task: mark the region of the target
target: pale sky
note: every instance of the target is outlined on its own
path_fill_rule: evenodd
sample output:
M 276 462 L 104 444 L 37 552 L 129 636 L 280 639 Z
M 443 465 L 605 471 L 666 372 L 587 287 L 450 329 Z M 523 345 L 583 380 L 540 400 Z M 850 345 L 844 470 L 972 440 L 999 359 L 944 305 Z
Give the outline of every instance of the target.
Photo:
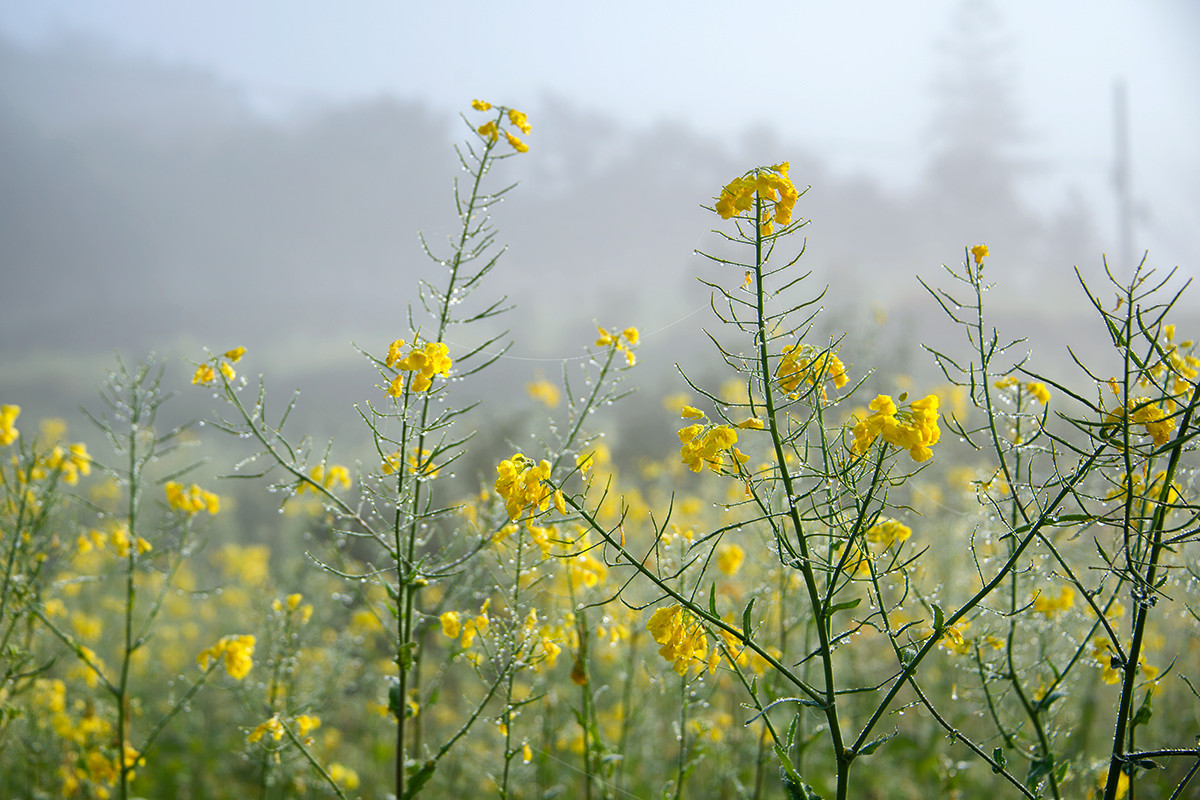
M 719 140 L 762 126 L 825 155 L 839 171 L 871 173 L 887 184 L 904 185 L 922 160 L 940 45 L 951 35 L 951 13 L 960 0 L 828 2 L 764 0 L 750 4 L 696 0 L 573 2 L 530 0 L 495 3 L 478 0 L 313 2 L 309 0 L 222 0 L 163 2 L 159 0 L 0 0 L 0 35 L 30 46 L 67 34 L 86 34 L 125 53 L 210 71 L 242 89 L 254 107 L 274 115 L 317 105 L 388 94 L 425 101 L 456 112 L 473 96 L 532 110 L 548 94 L 641 127 L 665 119 L 685 122 Z M 1111 222 L 1112 86 L 1123 79 L 1130 99 L 1134 194 L 1145 212 L 1136 247 L 1200 270 L 1200 235 L 1193 231 L 1200 205 L 1200 4 L 1190 0 L 1072 0 L 993 0 L 1010 53 L 1015 99 L 1030 132 L 1028 155 L 1052 167 L 1033 201 L 1053 209 L 1071 184 L 1085 192 L 1103 229 Z

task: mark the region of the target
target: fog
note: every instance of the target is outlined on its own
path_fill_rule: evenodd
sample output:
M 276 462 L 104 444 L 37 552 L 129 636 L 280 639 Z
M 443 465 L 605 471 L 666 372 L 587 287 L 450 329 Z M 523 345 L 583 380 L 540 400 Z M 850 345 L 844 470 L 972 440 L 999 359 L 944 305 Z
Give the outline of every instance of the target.
M 407 331 L 406 310 L 415 299 L 416 280 L 436 269 L 419 248 L 418 230 L 436 246 L 455 230 L 452 181 L 459 172 L 452 145 L 469 133 L 463 121 L 437 103 L 391 95 L 317 103 L 283 113 L 264 114 L 238 85 L 205 69 L 132 54 L 92 37 L 72 33 L 35 46 L 0 37 L 0 359 L 5 402 L 37 404 L 55 413 L 75 405 L 80 388 L 96 383 L 115 350 L 135 359 L 153 349 L 182 366 L 184 357 L 241 345 L 262 356 L 255 366 L 342 403 L 368 392 L 371 378 L 351 344 L 378 351 Z M 719 247 L 708 205 L 721 186 L 750 167 L 788 159 L 796 184 L 811 186 L 796 211 L 810 220 L 804 259 L 814 295 L 829 283 L 824 330 L 868 337 L 892 366 L 916 368 L 916 340 L 944 334 L 941 316 L 914 276 L 938 277 L 940 263 L 961 261 L 965 246 L 988 242 L 998 284 L 989 298 L 1000 317 L 1050 347 L 1052 363 L 1063 363 L 1087 312 L 1073 268 L 1097 283 L 1114 248 L 1113 224 L 1079 188 L 1031 199 L 1055 166 L 1029 157 L 1029 137 L 1004 51 L 991 47 L 991 30 L 968 14 L 958 19 L 954 43 L 943 46 L 928 91 L 928 150 L 904 185 L 862 172 L 847 172 L 801 137 L 763 126 L 736 129 L 666 121 L 638 125 L 548 90 L 521 102 L 534 125 L 530 154 L 504 161 L 495 180 L 520 182 L 494 214 L 500 240 L 508 249 L 483 295 L 507 295 L 517 308 L 504 321 L 515 344 L 500 373 L 519 382 L 579 354 L 597 324 L 642 328 L 646 380 L 669 380 L 677 363 L 701 363 L 702 327 L 713 325 L 707 291 L 696 279 L 717 274 L 693 251 Z M 1133 265 L 1117 257 L 1113 269 L 1128 276 Z M 1110 147 L 1105 130 L 1089 147 Z

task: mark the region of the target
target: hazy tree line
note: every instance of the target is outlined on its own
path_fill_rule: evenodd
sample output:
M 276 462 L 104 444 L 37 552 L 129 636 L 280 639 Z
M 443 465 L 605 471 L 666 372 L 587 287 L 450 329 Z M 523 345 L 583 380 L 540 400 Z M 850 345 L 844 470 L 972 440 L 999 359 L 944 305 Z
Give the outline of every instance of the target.
M 56 350 L 106 359 L 115 347 L 133 353 L 239 344 L 280 355 L 298 373 L 326 358 L 352 357 L 350 338 L 375 347 L 403 332 L 417 272 L 426 269 L 415 232 L 423 228 L 434 245 L 454 223 L 450 183 L 458 172 L 451 144 L 465 133 L 462 121 L 417 102 L 388 97 L 298 112 L 282 120 L 252 113 L 237 89 L 201 72 L 134 59 L 86 41 L 66 40 L 36 51 L 0 41 L 0 309 L 0 356 L 8 362 Z M 960 257 L 964 246 L 987 240 L 994 247 L 998 306 L 1053 326 L 1077 263 L 1095 275 L 1104 249 L 1081 200 L 1047 217 L 1022 200 L 1022 182 L 1035 168 L 1021 158 L 1023 132 L 1007 76 L 981 45 L 987 26 L 966 16 L 962 36 L 948 46 L 920 184 L 905 192 L 885 189 L 871 177 L 835 174 L 817 154 L 768 131 L 695 130 L 669 123 L 634 129 L 556 97 L 491 99 L 528 108 L 534 127 L 531 153 L 504 165 L 519 186 L 497 213 L 503 241 L 511 247 L 491 287 L 517 304 L 515 354 L 550 358 L 577 354 L 596 321 L 659 333 L 646 344 L 677 360 L 679 346 L 698 345 L 708 295 L 694 277 L 715 274 L 692 250 L 715 247 L 711 215 L 701 208 L 726 181 L 752 166 L 790 158 L 795 182 L 813 187 L 796 210 L 812 220 L 806 262 L 817 284 L 831 283 L 832 327 L 854 328 L 877 303 L 919 337 L 936 318 L 913 276 Z

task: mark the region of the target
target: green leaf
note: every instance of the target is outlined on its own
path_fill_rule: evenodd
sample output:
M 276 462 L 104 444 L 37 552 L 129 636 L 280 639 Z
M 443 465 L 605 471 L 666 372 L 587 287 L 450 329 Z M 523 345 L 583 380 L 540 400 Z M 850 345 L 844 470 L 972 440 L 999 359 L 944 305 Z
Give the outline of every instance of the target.
M 709 595 L 709 611 L 714 618 L 719 618 L 716 606 L 716 597 L 717 593 L 716 588 L 715 581 L 713 581 L 710 588 Z
M 781 765 L 781 778 L 789 800 L 823 800 L 820 796 L 809 786 L 802 779 L 784 750 L 781 746 L 775 744 L 774 749 Z
M 1027 788 L 1034 789 L 1041 780 L 1050 774 L 1053 762 L 1049 757 L 1043 756 L 1035 759 L 1031 762 L 1029 772 L 1026 778 L 1025 784 Z
M 933 628 L 935 632 L 935 636 L 939 635 L 943 632 L 944 624 L 944 613 L 938 604 L 933 604 L 932 609 L 934 616 Z
M 1057 700 L 1066 697 L 1066 693 L 1056 692 L 1051 692 L 1037 701 L 1035 708 L 1036 711 L 1040 712 L 1048 710 L 1053 703 Z
M 1153 711 L 1151 707 L 1152 691 L 1147 691 L 1143 701 L 1131 721 L 1131 731 L 1140 725 L 1147 724 L 1153 716 Z
M 865 756 L 873 754 L 879 747 L 897 736 L 899 732 L 898 728 L 892 732 L 878 737 L 866 743 L 857 753 L 857 755 Z
M 1006 767 L 1007 761 L 1002 747 L 996 747 L 993 751 L 992 757 L 995 764 L 992 768 L 993 773 L 997 774 Z
M 410 771 L 407 787 L 403 796 L 405 800 L 410 800 L 420 792 L 432 777 L 438 763 L 434 759 L 429 759 L 422 764 L 418 769 Z
M 833 605 L 828 610 L 828 617 L 839 611 L 852 609 L 858 606 L 861 603 L 862 597 L 853 600 Z
M 743 612 L 742 619 L 742 639 L 744 643 L 749 643 L 751 627 L 751 613 L 756 598 L 751 598 Z

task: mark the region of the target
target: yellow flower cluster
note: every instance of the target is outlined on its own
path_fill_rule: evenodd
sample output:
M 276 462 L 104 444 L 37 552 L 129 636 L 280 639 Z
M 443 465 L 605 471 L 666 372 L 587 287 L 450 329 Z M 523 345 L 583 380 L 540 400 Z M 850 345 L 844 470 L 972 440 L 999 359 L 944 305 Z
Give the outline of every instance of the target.
M 223 658 L 226 671 L 234 680 L 241 680 L 246 676 L 253 666 L 252 656 L 255 648 L 256 640 L 253 635 L 230 635 L 222 638 L 213 646 L 202 651 L 197 657 L 197 662 L 202 669 L 208 669 L 214 661 Z
M 1116 651 L 1106 636 L 1096 636 L 1092 642 L 1091 655 L 1101 667 L 1102 673 L 1102 678 L 1106 684 L 1112 685 L 1120 682 L 1122 675 L 1116 656 Z M 1137 671 L 1144 674 L 1147 680 L 1153 680 L 1158 674 L 1158 669 L 1152 665 L 1146 663 L 1144 659 L 1139 659 Z
M 19 431 L 15 428 L 14 424 L 21 411 L 20 406 L 9 404 L 0 406 L 0 446 L 8 446 L 19 437 Z
M 907 540 L 912 534 L 911 528 L 894 519 L 884 519 L 871 526 L 866 532 L 866 540 L 874 544 L 880 544 L 885 549 L 896 543 L 901 543 Z
M 421 449 L 419 457 L 415 446 L 408 456 L 407 462 L 412 474 L 422 478 L 431 479 L 436 477 L 440 471 L 440 467 L 434 465 L 432 459 L 432 452 L 427 449 Z M 403 453 L 402 449 L 397 449 L 392 455 L 384 457 L 381 466 L 381 472 L 385 475 L 391 475 L 399 472 L 403 464 Z
M 631 348 L 637 345 L 640 339 L 640 333 L 636 327 L 628 327 L 619 333 L 615 331 L 610 332 L 597 325 L 599 335 L 594 346 L 601 347 L 614 346 L 624 354 L 627 363 L 630 367 L 636 364 L 636 357 Z
M 285 726 L 277 714 L 255 727 L 247 737 L 247 743 L 254 743 L 260 741 L 265 735 L 270 735 L 273 740 L 280 741 L 285 733 Z M 321 726 L 321 720 L 316 715 L 301 714 L 294 719 L 294 726 L 299 737 L 302 741 L 314 730 Z
M 973 258 L 974 262 L 977 266 L 982 266 L 984 257 L 985 259 L 989 254 L 989 247 L 985 244 L 981 244 L 970 247 L 970 252 Z
M 278 741 L 282 740 L 285 730 L 283 725 L 277 714 L 256 726 L 247 737 L 246 742 L 252 744 L 258 742 L 265 736 L 269 734 L 273 740 Z
M 1032 608 L 1035 612 L 1040 613 L 1049 618 L 1055 617 L 1060 613 L 1071 609 L 1075 602 L 1075 589 L 1069 585 L 1063 585 L 1057 596 L 1039 592 L 1033 599 Z
M 836 388 L 842 388 L 848 381 L 845 368 L 838 356 L 828 351 L 818 351 L 811 346 L 798 344 L 785 347 L 782 351 L 782 358 L 777 369 L 777 378 L 782 389 L 787 392 L 794 392 L 801 382 L 817 385 L 823 380 L 831 381 Z M 821 392 L 823 402 L 828 399 L 823 386 Z
M 1129 423 L 1142 425 L 1146 433 L 1151 436 L 1155 445 L 1162 445 L 1169 441 L 1171 432 L 1175 427 L 1175 422 L 1158 404 L 1151 402 L 1147 397 L 1138 397 L 1129 400 L 1125 408 L 1109 413 L 1105 418 L 1105 427 L 1119 424 L 1128 415 Z
M 97 530 L 93 529 L 79 536 L 76 543 L 78 551 L 81 555 L 89 553 L 93 550 L 102 550 L 108 546 L 119 557 L 126 558 L 133 548 L 139 556 L 152 550 L 152 545 L 141 536 L 132 537 L 126 523 L 115 523 L 108 536 Z
M 868 405 L 872 413 L 865 419 L 859 420 L 853 430 L 854 437 L 853 450 L 856 454 L 864 454 L 875 438 L 880 437 L 887 443 L 907 450 L 914 461 L 920 463 L 932 457 L 932 445 L 938 442 L 940 435 L 938 423 L 938 398 L 933 394 L 912 403 L 906 411 L 900 411 L 889 395 L 879 395 Z
M 40 463 L 32 472 L 30 477 L 37 479 L 44 477 L 46 472 L 58 472 L 64 482 L 70 485 L 76 485 L 80 475 L 87 476 L 91 471 L 91 460 L 84 443 L 75 443 L 65 449 L 60 445 L 56 445 L 52 450 Z
M 299 593 L 293 593 L 286 596 L 284 601 L 277 599 L 273 601 L 271 607 L 273 612 L 279 615 L 283 615 L 285 608 L 289 614 L 298 612 L 298 620 L 301 625 L 307 624 L 311 618 L 314 611 L 312 604 L 307 603 L 303 604 L 303 595 Z
M 216 379 L 217 370 L 227 379 L 231 381 L 236 377 L 236 373 L 231 364 L 236 363 L 242 358 L 246 351 L 244 347 L 240 346 L 224 352 L 220 358 L 215 357 L 197 367 L 192 379 L 192 385 L 211 385 Z
M 1023 385 L 1025 391 L 1032 395 L 1036 401 L 1043 405 L 1047 405 L 1050 399 L 1050 394 L 1044 383 L 1038 382 L 1028 382 Z M 1018 388 L 1022 385 L 1015 376 L 1010 375 L 995 382 L 994 386 L 998 389 Z
M 745 552 L 739 545 L 732 543 L 727 543 L 717 547 L 715 562 L 719 570 L 726 575 L 732 576 L 740 570 L 745 558 Z
M 557 386 L 544 378 L 540 376 L 538 379 L 526 385 L 526 391 L 531 398 L 540 402 L 549 408 L 555 408 L 559 405 L 560 399 L 560 392 Z
M 504 501 L 510 519 L 515 520 L 528 511 L 546 511 L 552 498 L 559 513 L 566 513 L 565 500 L 560 491 L 552 491 L 547 481 L 550 477 L 551 465 L 546 459 L 535 465 L 532 459 L 520 453 L 515 453 L 512 458 L 503 461 L 496 467 L 498 475 L 494 485 L 495 490 Z
M 209 491 L 201 489 L 196 483 L 185 489 L 179 482 L 170 481 L 164 487 L 168 503 L 170 507 L 184 512 L 190 516 L 201 511 L 206 511 L 211 515 L 218 514 L 220 507 L 220 500 L 218 495 Z
M 672 662 L 674 671 L 683 676 L 691 666 L 698 672 L 707 666 L 711 672 L 715 670 L 720 652 L 715 648 L 709 654 L 707 637 L 703 626 L 677 604 L 657 609 L 647 622 L 646 627 L 660 647 L 659 653 L 667 662 Z
M 491 142 L 496 142 L 500 134 L 504 135 L 508 143 L 516 151 L 522 153 L 527 152 L 530 147 L 509 131 L 503 128 L 498 124 L 498 120 L 491 120 L 478 127 L 477 132 Z M 503 116 L 507 116 L 509 123 L 519 129 L 523 134 L 527 135 L 531 133 L 531 126 L 528 122 L 526 114 L 514 109 L 506 109 L 502 107 Z M 491 110 L 493 106 L 488 102 L 476 99 L 471 104 L 474 110 L 483 112 Z
M 794 206 L 800 196 L 788 174 L 790 166 L 788 161 L 773 166 L 758 168 L 732 181 L 722 189 L 714 209 L 724 220 L 739 216 L 755 208 L 755 195 L 763 204 L 761 219 L 757 219 L 761 235 L 766 236 L 773 232 L 773 222 L 785 227 L 790 225 Z
M 428 342 L 422 347 L 415 344 L 406 355 L 402 351 L 406 345 L 402 338 L 391 343 L 385 362 L 387 366 L 401 371 L 414 373 L 410 387 L 414 392 L 423 392 L 430 389 L 434 375 L 448 376 L 453 363 L 448 354 L 448 346 L 440 342 Z M 392 397 L 399 397 L 403 392 L 405 375 L 397 375 L 387 389 L 387 394 Z
M 307 492 L 316 493 L 313 483 L 329 490 L 339 485 L 342 489 L 348 489 L 351 484 L 349 469 L 343 465 L 333 464 L 327 467 L 323 464 L 316 464 L 309 471 L 309 477 L 312 483 L 302 481 L 295 492 L 299 495 Z
M 470 616 L 463 620 L 458 612 L 448 611 L 440 615 L 439 619 L 444 637 L 460 639 L 460 647 L 465 650 L 471 647 L 477 634 L 485 632 L 490 624 L 488 613 L 490 605 L 490 597 L 483 602 L 478 614 Z
M 709 426 L 697 423 L 684 427 L 677 432 L 681 443 L 680 454 L 682 462 L 692 471 L 699 473 L 706 466 L 714 472 L 720 472 L 726 466 L 725 455 L 731 451 L 735 463 L 745 463 L 749 458 L 735 447 L 737 440 L 737 433 L 727 425 Z

